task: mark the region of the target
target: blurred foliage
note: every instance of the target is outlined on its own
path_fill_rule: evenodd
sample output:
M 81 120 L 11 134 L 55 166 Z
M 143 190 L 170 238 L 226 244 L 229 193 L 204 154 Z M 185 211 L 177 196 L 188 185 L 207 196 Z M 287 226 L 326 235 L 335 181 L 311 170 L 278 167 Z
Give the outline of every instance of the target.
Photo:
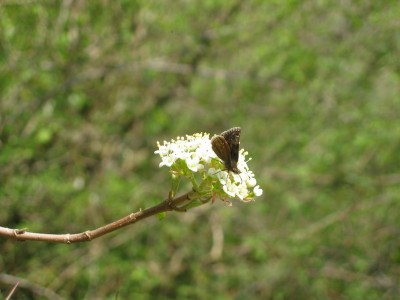
M 254 159 L 250 163 L 265 194 L 251 204 L 235 203 L 231 209 L 220 203 L 197 208 L 185 214 L 169 213 L 163 221 L 153 218 L 88 243 L 69 245 L 60 245 L 0 239 L 0 273 L 16 276 L 70 299 L 279 299 L 395 299 L 400 292 L 400 59 L 399 1 L 110 1 L 48 1 L 1 0 L 0 9 L 0 226 L 50 233 L 80 232 L 98 227 L 139 209 L 157 204 L 168 196 L 169 176 L 166 169 L 158 169 L 159 161 L 155 155 L 156 141 L 199 132 L 217 133 L 234 126 L 242 126 L 241 144 Z M 20 285 L 14 299 L 41 299 L 46 296 Z M 0 280 L 0 295 L 5 296 L 12 286 Z

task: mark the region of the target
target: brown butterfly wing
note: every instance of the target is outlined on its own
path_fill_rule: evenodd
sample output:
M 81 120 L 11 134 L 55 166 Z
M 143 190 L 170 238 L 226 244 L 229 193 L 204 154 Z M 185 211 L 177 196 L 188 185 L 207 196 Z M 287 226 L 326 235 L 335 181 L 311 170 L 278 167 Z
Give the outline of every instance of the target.
M 230 156 L 230 148 L 228 143 L 224 137 L 220 135 L 215 135 L 211 140 L 212 148 L 213 150 L 216 154 L 224 163 L 224 164 L 231 159 Z
M 230 148 L 230 156 L 232 163 L 232 165 L 236 167 L 237 161 L 238 163 L 239 154 L 240 136 L 241 132 L 241 128 L 239 127 L 235 127 L 221 133 L 221 136 L 223 136 L 227 142 Z
M 214 136 L 211 140 L 212 148 L 217 155 L 224 163 L 226 169 L 235 173 L 239 174 L 240 172 L 237 167 L 237 164 L 239 156 L 239 152 L 240 134 L 241 130 L 239 127 L 235 127 L 223 132 L 219 135 Z

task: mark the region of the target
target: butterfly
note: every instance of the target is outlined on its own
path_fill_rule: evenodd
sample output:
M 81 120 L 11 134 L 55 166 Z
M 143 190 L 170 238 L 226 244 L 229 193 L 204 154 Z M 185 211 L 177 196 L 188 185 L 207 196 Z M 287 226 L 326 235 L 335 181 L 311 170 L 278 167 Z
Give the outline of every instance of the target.
M 237 164 L 239 156 L 239 149 L 241 129 L 240 127 L 234 127 L 230 129 L 223 132 L 219 135 L 215 135 L 211 140 L 212 149 L 216 154 L 224 163 L 224 165 L 227 171 L 231 171 L 239 175 L 240 171 L 237 167 Z

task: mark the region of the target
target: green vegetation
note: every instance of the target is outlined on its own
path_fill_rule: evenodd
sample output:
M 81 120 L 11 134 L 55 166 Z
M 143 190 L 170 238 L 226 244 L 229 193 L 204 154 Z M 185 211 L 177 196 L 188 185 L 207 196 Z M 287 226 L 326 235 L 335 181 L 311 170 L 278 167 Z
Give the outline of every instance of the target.
M 31 242 L 17 242 L 0 237 L 0 273 L 22 278 L 68 299 L 228 299 L 395 299 L 400 293 L 400 62 L 399 1 L 102 1 L 29 1 L 5 0 L 0 2 L 0 226 L 50 233 L 74 233 L 96 228 L 139 209 L 155 205 L 168 196 L 169 176 L 166 168 L 158 169 L 159 159 L 155 154 L 156 142 L 198 132 L 218 133 L 233 126 L 242 126 L 241 146 L 249 151 L 253 160 L 248 162 L 265 193 L 250 204 L 235 202 L 231 208 L 219 202 L 194 209 L 186 213 L 168 213 L 163 220 L 152 218 L 88 243 L 68 245 Z M 21 284 L 13 299 L 42 299 L 46 297 Z M 0 277 L 0 295 L 5 296 L 12 286 Z

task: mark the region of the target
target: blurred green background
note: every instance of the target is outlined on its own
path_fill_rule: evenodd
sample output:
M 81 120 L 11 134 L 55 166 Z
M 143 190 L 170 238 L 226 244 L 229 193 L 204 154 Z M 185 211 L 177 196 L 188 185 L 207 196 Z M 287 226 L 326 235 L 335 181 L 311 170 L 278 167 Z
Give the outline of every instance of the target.
M 220 202 L 183 213 L 168 213 L 166 219 L 151 218 L 88 243 L 68 245 L 32 242 L 17 242 L 0 237 L 0 294 L 4 297 L 12 287 L 6 275 L 26 280 L 17 290 L 12 299 L 57 299 L 56 295 L 70 299 L 395 299 L 400 293 L 400 1 L 101 1 L 25 1 L 1 0 L 0 10 L 0 226 L 50 233 L 74 233 L 96 228 L 139 209 L 157 204 L 167 196 L 169 189 L 168 168 L 158 169 L 159 159 L 154 153 L 157 142 L 196 132 L 218 133 L 233 126 L 242 126 L 241 146 L 254 158 L 249 163 L 265 193 L 250 204 L 235 201 L 230 208 Z

